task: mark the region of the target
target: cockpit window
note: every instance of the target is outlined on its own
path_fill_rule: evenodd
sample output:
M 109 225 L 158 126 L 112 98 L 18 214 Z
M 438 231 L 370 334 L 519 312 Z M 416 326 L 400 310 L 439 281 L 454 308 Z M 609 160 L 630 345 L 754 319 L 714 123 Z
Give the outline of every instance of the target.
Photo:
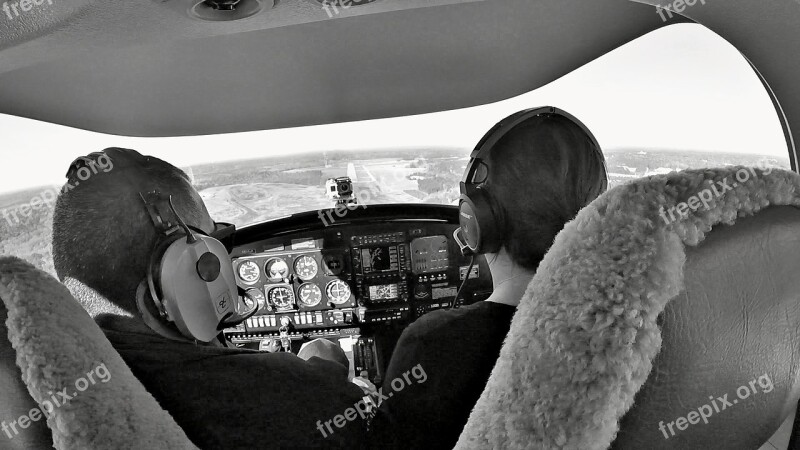
M 326 151 L 300 156 L 273 157 L 248 161 L 234 161 L 190 167 L 186 169 L 207 205 L 212 216 L 235 222 L 240 227 L 300 212 L 334 207 L 337 201 L 354 202 L 359 205 L 394 203 L 420 203 L 453 204 L 458 200 L 458 182 L 466 164 L 465 149 L 433 149 L 403 149 L 387 151 Z
M 184 169 L 202 195 L 214 220 L 235 223 L 239 228 L 291 214 L 331 207 L 343 199 L 365 205 L 384 203 L 420 203 L 455 204 L 458 199 L 458 184 L 473 146 L 497 121 L 519 110 L 545 105 L 556 106 L 579 118 L 595 134 L 607 158 L 611 187 L 635 178 L 682 169 L 738 164 L 789 167 L 788 153 L 781 126 L 767 92 L 743 57 L 731 45 L 700 25 L 675 24 L 642 37 L 537 90 L 503 101 L 471 108 L 414 116 L 280 130 L 222 135 L 172 138 L 133 138 L 105 135 L 9 116 L 0 116 L 0 131 L 4 138 L 4 176 L 0 178 L 0 254 L 18 255 L 52 272 L 50 253 L 50 225 L 55 198 L 67 167 L 76 157 L 108 147 L 128 147 L 166 160 Z

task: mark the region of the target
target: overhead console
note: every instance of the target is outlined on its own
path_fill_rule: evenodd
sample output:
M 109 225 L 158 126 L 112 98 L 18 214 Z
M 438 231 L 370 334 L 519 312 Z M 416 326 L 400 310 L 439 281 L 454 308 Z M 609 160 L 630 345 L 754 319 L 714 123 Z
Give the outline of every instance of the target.
M 406 326 L 421 316 L 434 310 L 461 306 L 485 299 L 491 292 L 491 277 L 483 258 L 478 258 L 463 292 L 457 299 L 456 294 L 470 261 L 461 255 L 451 235 L 458 225 L 457 208 L 445 206 L 413 205 L 379 205 L 349 211 L 344 218 L 332 223 L 321 220 L 322 214 L 307 213 L 238 231 L 232 259 L 238 285 L 260 304 L 259 312 L 239 326 L 225 331 L 227 338 L 235 344 L 273 351 L 291 341 L 292 350 L 303 342 L 316 337 L 337 338 L 352 337 L 356 373 L 366 369 L 373 381 L 379 381 L 399 335 Z

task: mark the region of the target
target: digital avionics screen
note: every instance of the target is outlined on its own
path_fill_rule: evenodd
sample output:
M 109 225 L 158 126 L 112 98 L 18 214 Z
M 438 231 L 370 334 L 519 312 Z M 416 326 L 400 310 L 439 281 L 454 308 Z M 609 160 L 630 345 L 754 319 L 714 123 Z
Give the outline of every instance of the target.
M 362 250 L 362 265 L 364 273 L 395 271 L 399 271 L 398 258 L 398 246 L 384 246 L 382 247 L 366 248 Z
M 369 286 L 369 298 L 372 300 L 392 300 L 398 298 L 398 288 L 397 284 L 390 284 L 388 285 L 379 285 Z

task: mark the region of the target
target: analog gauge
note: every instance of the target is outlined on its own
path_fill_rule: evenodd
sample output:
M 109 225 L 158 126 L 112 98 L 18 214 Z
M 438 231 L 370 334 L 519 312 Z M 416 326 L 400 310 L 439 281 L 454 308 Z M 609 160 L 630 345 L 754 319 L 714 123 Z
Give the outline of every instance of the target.
M 309 307 L 313 307 L 317 305 L 321 302 L 322 298 L 322 293 L 320 288 L 316 284 L 310 283 L 304 283 L 298 290 L 298 296 L 300 301 L 304 306 Z
M 264 310 L 266 307 L 266 298 L 264 294 L 260 289 L 251 288 L 246 291 L 243 300 L 246 310 L 239 313 L 251 312 L 254 308 L 258 311 Z
M 344 268 L 344 264 L 343 259 L 341 255 L 326 255 L 323 260 L 324 268 L 327 275 L 336 276 L 342 273 Z
M 288 286 L 278 286 L 268 289 L 268 298 L 270 303 L 274 305 L 276 309 L 283 310 L 292 309 L 294 305 L 294 295 L 292 289 Z
M 304 281 L 308 281 L 316 276 L 318 272 L 318 265 L 316 261 L 313 257 L 308 255 L 304 255 L 296 260 L 294 266 L 295 272 L 300 279 Z
M 246 261 L 239 265 L 237 270 L 239 277 L 244 283 L 249 284 L 255 284 L 260 278 L 260 271 L 259 267 L 255 262 L 251 261 Z
M 269 279 L 272 281 L 284 280 L 284 279 L 288 278 L 289 272 L 289 268 L 285 260 L 281 258 L 273 258 L 266 263 L 265 270 Z
M 351 291 L 349 285 L 344 281 L 337 279 L 328 283 L 326 287 L 326 293 L 328 298 L 333 304 L 340 305 L 349 301 L 351 297 Z

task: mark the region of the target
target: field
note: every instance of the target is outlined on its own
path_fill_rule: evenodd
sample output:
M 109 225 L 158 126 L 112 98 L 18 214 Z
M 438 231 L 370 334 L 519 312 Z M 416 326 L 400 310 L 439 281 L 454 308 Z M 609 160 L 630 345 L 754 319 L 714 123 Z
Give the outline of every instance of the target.
M 390 153 L 382 152 L 329 152 L 289 158 L 275 158 L 247 161 L 239 161 L 192 167 L 189 172 L 214 219 L 236 223 L 240 227 L 300 212 L 331 207 L 336 204 L 325 196 L 326 179 L 347 176 L 352 179 L 356 198 L 362 203 L 453 203 L 458 199 L 457 183 L 467 161 L 463 150 L 447 150 L 435 152 L 423 150 L 404 150 Z M 451 182 L 449 195 L 443 195 L 444 190 L 431 188 L 424 183 L 430 178 L 440 180 Z M 443 164 L 450 164 L 454 168 L 446 173 L 440 171 Z
M 216 220 L 236 223 L 240 227 L 300 212 L 330 207 L 334 204 L 324 196 L 325 181 L 332 177 L 350 176 L 353 180 L 356 197 L 365 203 L 422 203 L 455 204 L 459 198 L 458 185 L 468 158 L 468 150 L 454 149 L 435 151 L 424 149 L 407 149 L 395 151 L 337 152 L 314 153 L 246 161 L 233 161 L 185 168 L 206 203 L 211 214 Z M 48 202 L 55 188 L 50 185 L 42 188 L 0 195 L 0 254 L 19 256 L 50 273 L 54 273 L 51 252 L 53 202 Z M 606 152 L 611 187 L 639 177 L 689 168 L 739 165 L 789 167 L 788 160 L 757 155 L 619 149 Z
M 697 152 L 681 152 L 665 150 L 652 150 L 644 151 L 628 149 L 617 149 L 605 153 L 609 179 L 609 186 L 612 187 L 635 178 L 678 170 L 708 167 L 721 167 L 733 165 L 741 165 L 757 167 L 779 167 L 789 169 L 790 165 L 788 159 L 752 154 L 701 153 Z

